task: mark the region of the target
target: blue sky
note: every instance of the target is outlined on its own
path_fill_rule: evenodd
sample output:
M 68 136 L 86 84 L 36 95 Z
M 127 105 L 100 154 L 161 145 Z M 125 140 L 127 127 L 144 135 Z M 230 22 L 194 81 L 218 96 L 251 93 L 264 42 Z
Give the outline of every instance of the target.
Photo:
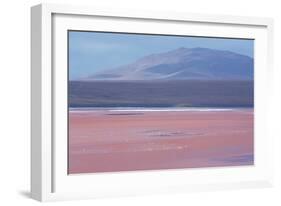
M 144 56 L 154 53 L 158 53 L 176 49 L 180 47 L 192 48 L 197 47 L 232 51 L 241 54 L 247 55 L 253 58 L 254 40 L 234 39 L 215 38 L 193 37 L 165 36 L 156 35 L 126 34 L 114 33 L 92 32 L 69 31 L 69 75 L 71 80 L 74 79 L 86 77 L 97 72 L 113 68 L 130 63 Z

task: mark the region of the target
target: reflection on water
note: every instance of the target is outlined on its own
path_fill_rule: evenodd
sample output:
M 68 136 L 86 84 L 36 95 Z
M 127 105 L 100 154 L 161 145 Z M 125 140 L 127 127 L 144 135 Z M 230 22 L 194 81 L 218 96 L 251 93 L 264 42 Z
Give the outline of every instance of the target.
M 203 133 L 197 132 L 189 132 L 183 131 L 163 130 L 159 130 L 156 129 L 152 130 L 146 130 L 142 132 L 145 135 L 143 136 L 154 137 L 173 137 L 175 138 L 179 136 L 184 136 L 186 137 L 191 136 L 198 136 L 203 135 Z
M 117 115 L 117 116 L 121 115 L 125 116 L 130 115 L 142 115 L 145 113 L 109 113 L 104 115 Z
M 244 154 L 242 155 L 238 155 L 225 158 L 217 159 L 216 160 L 216 161 L 220 161 L 228 163 L 237 163 L 244 164 L 242 163 L 253 164 L 254 162 L 254 158 L 253 154 Z

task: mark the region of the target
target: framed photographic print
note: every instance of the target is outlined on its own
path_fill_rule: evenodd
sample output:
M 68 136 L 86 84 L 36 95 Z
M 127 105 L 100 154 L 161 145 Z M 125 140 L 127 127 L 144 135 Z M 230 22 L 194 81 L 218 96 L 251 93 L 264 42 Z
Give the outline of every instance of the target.
M 31 193 L 33 198 L 42 201 L 167 192 L 190 191 L 267 186 L 272 186 L 272 136 L 267 128 L 268 120 L 269 92 L 272 73 L 272 20 L 267 18 L 222 16 L 178 13 L 161 13 L 105 9 L 47 4 L 32 7 L 31 11 L 32 65 L 32 110 Z

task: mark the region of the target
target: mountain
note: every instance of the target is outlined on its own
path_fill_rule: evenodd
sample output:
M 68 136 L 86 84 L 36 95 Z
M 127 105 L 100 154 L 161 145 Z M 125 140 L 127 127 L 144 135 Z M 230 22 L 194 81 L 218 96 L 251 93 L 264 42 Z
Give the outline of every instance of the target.
M 253 80 L 253 58 L 233 52 L 221 50 L 217 50 L 205 48 L 182 48 L 162 53 L 152 54 L 139 59 L 133 63 L 115 68 L 91 75 L 83 80 L 89 81 L 94 80 L 193 80 L 226 80 L 230 79 L 235 80 Z

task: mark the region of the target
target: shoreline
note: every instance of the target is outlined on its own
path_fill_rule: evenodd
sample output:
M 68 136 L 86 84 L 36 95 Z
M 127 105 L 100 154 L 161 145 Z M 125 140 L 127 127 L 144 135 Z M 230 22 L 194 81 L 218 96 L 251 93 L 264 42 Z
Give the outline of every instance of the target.
M 117 107 L 69 107 L 68 110 L 70 112 L 92 112 L 96 111 L 111 112 L 158 112 L 180 112 L 187 111 L 210 112 L 215 111 L 213 112 L 236 111 L 240 111 L 254 110 L 254 108 L 252 107 L 190 107 L 188 108 L 164 107 Z

